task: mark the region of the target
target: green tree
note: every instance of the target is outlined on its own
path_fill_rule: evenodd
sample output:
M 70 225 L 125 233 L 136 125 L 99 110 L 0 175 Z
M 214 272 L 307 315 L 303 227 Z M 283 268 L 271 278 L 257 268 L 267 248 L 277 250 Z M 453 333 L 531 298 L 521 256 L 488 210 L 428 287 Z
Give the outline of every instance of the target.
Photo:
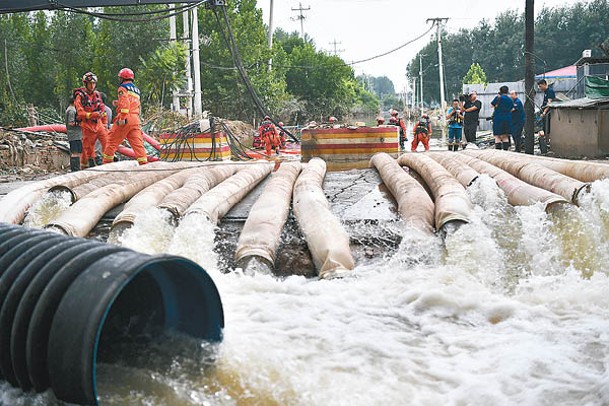
M 185 81 L 185 66 L 184 62 L 187 50 L 184 44 L 178 42 L 160 47 L 146 59 L 141 58 L 140 62 L 141 72 L 139 79 L 144 97 L 144 100 L 150 104 L 148 107 L 168 105 L 172 97 L 172 92 L 175 87 L 181 87 Z
M 486 86 L 488 83 L 485 73 L 481 66 L 477 63 L 473 63 L 467 73 L 463 78 L 463 84 L 483 84 Z

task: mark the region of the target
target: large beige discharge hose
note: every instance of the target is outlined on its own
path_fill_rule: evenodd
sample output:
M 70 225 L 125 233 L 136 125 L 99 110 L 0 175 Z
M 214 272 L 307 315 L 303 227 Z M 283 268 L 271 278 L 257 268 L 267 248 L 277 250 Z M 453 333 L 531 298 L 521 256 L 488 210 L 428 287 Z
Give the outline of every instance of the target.
M 576 204 L 579 196 L 584 191 L 589 190 L 589 185 L 578 180 L 555 171 L 536 162 L 541 161 L 531 161 L 527 159 L 521 159 L 522 154 L 505 154 L 498 150 L 484 150 L 480 151 L 463 151 L 468 155 L 476 157 L 492 164 L 506 171 L 520 179 L 528 183 L 557 194 Z
M 473 207 L 471 202 L 466 193 L 465 189 L 457 179 L 441 165 L 425 154 L 409 153 L 405 153 L 398 159 L 398 163 L 403 166 L 407 166 L 418 173 L 423 179 L 433 194 L 435 201 L 435 226 L 437 230 L 441 230 L 447 223 L 454 222 L 469 222 Z
M 349 235 L 344 229 L 337 218 L 332 214 L 327 200 L 323 191 L 322 186 L 326 171 L 326 162 L 319 158 L 312 158 L 302 171 L 295 184 L 293 194 L 293 209 L 300 228 L 306 240 L 320 279 L 327 279 L 335 277 L 354 269 L 354 262 L 349 245 L 350 241 Z
M 519 160 L 537 163 L 545 167 L 580 181 L 589 183 L 602 179 L 609 178 L 609 165 L 601 163 L 578 161 L 564 159 L 554 158 L 524 154 L 517 154 L 513 152 L 505 151 L 497 151 L 497 155 L 507 157 L 517 155 Z M 476 151 L 470 150 L 466 150 L 467 153 L 473 156 Z
M 259 183 L 272 171 L 273 164 L 253 164 L 245 169 L 241 169 L 238 173 L 219 184 L 208 192 L 204 194 L 189 207 L 185 212 L 184 217 L 193 214 L 200 214 L 206 216 L 213 224 L 217 224 L 220 219 L 236 204 L 240 201 Z
M 465 188 L 469 187 L 480 175 L 477 171 L 454 156 L 452 152 L 445 153 L 443 152 L 428 152 L 425 154 L 439 163 L 453 175 L 461 184 Z
M 113 231 L 117 227 L 128 228 L 132 226 L 137 216 L 146 211 L 159 205 L 167 195 L 180 188 L 191 178 L 209 171 L 210 167 L 204 167 L 200 168 L 185 169 L 153 184 L 141 191 L 127 202 L 122 212 L 114 220 L 112 226 Z
M 123 179 L 113 184 L 108 185 L 88 194 L 76 202 L 57 219 L 46 226 L 46 227 L 70 236 L 85 237 L 96 225 L 106 212 L 119 204 L 127 201 L 140 191 L 154 183 L 172 174 L 174 172 L 162 171 L 142 171 L 139 173 L 136 171 L 131 173 L 126 173 Z M 146 169 L 152 169 L 153 164 L 148 164 Z
M 272 176 L 261 195 L 252 207 L 241 233 L 235 255 L 235 260 L 241 267 L 246 268 L 250 258 L 262 258 L 265 265 L 272 271 L 276 258 L 276 251 L 279 245 L 283 227 L 288 217 L 294 184 L 302 168 L 301 163 L 284 163 Z
M 402 169 L 395 159 L 385 153 L 378 153 L 372 157 L 370 164 L 376 168 L 386 186 L 390 191 L 394 197 L 398 205 L 398 213 L 405 224 L 409 227 L 415 228 L 429 234 L 433 234 L 434 224 L 434 204 L 430 197 L 423 187 L 413 178 Z
M 235 174 L 239 170 L 246 166 L 228 165 L 217 166 L 208 166 L 204 172 L 199 172 L 188 178 L 182 187 L 168 194 L 158 205 L 158 207 L 169 211 L 174 217 L 177 220 L 183 216 L 188 208 L 203 195 L 219 184 Z
M 546 210 L 551 205 L 558 202 L 565 203 L 569 203 L 565 198 L 541 188 L 529 184 L 519 179 L 505 171 L 489 163 L 474 157 L 459 153 L 453 155 L 479 172 L 487 174 L 492 177 L 506 194 L 508 201 L 511 205 L 531 205 L 540 202 L 544 205 Z
M 30 184 L 15 190 L 7 194 L 0 202 L 0 222 L 4 222 L 12 224 L 18 224 L 22 222 L 28 209 L 51 188 L 60 185 L 72 188 L 90 181 L 95 178 L 104 175 L 103 170 L 119 170 L 133 168 L 137 167 L 137 162 L 133 161 L 124 161 L 96 167 L 88 170 L 75 172 Z

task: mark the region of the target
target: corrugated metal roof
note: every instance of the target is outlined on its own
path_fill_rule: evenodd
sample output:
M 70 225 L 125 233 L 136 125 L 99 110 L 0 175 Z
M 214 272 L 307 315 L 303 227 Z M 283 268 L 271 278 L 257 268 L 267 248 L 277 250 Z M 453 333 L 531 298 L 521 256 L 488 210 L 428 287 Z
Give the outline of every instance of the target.
M 567 108 L 576 109 L 595 108 L 600 107 L 602 108 L 609 107 L 609 97 L 594 99 L 583 97 L 585 98 L 576 99 L 564 102 L 555 103 L 551 103 L 549 107 L 556 108 Z
M 536 79 L 540 79 L 545 78 L 549 79 L 556 78 L 577 78 L 577 68 L 575 65 L 571 65 L 544 73 L 545 74 L 536 75 Z

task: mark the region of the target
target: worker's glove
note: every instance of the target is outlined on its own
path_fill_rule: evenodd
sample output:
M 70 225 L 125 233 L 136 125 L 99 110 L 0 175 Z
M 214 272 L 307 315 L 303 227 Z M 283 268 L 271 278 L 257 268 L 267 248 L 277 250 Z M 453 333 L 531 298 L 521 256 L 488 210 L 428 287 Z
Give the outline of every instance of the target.
M 100 118 L 101 116 L 99 112 L 95 111 L 96 112 L 87 113 L 87 119 L 91 120 L 95 120 Z
M 127 119 L 119 120 L 121 119 L 117 120 L 116 121 L 116 125 L 121 126 L 126 125 L 127 123 Z

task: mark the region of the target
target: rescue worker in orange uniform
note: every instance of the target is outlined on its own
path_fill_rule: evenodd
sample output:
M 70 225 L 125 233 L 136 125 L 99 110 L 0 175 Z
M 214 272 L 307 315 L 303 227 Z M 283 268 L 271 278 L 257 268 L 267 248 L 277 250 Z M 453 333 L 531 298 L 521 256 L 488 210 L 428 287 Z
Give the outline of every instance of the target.
M 119 71 L 118 75 L 120 83 L 118 90 L 118 99 L 116 103 L 116 113 L 113 125 L 108 135 L 108 141 L 103 151 L 103 164 L 113 162 L 115 153 L 120 143 L 127 139 L 135 154 L 138 164 L 142 165 L 147 163 L 147 156 L 143 141 L 143 134 L 140 127 L 140 90 L 133 84 L 134 74 L 132 70 L 128 68 L 124 68 Z
M 101 93 L 96 90 L 97 76 L 91 72 L 86 72 L 82 80 L 84 87 L 75 89 L 73 93 L 74 97 L 74 103 L 77 113 L 77 118 L 82 131 L 82 152 L 80 160 L 82 169 L 95 166 L 95 144 L 98 139 L 104 147 L 107 141 L 107 118 L 105 112 L 105 106 L 103 103 Z
M 405 141 L 408 141 L 407 134 L 407 129 L 406 125 L 401 117 L 398 116 L 398 111 L 394 109 L 392 109 L 390 113 L 391 113 L 392 118 L 396 119 L 394 120 L 395 124 L 393 124 L 397 126 L 401 129 L 399 131 L 400 137 L 399 139 L 400 149 L 403 150 L 405 149 L 404 144 Z M 390 122 L 391 124 L 391 119 Z
M 285 131 L 281 129 L 283 126 L 284 128 L 284 124 L 283 122 L 279 122 L 278 124 L 280 128 L 279 129 L 278 128 L 279 136 L 279 148 L 284 148 L 286 147 L 287 137 Z
M 411 151 L 416 152 L 419 142 L 420 142 L 424 145 L 425 151 L 429 151 L 429 140 L 432 134 L 432 130 L 431 123 L 427 114 L 423 114 L 420 119 L 416 124 L 413 129 L 413 140 L 411 144 Z
M 385 120 L 384 117 L 379 116 L 376 118 L 377 126 L 381 126 L 384 125 Z
M 271 120 L 269 116 L 265 116 L 259 127 L 258 131 L 261 141 L 264 146 L 267 156 L 271 156 L 272 149 L 276 149 L 276 154 L 279 154 L 279 135 L 277 129 Z

